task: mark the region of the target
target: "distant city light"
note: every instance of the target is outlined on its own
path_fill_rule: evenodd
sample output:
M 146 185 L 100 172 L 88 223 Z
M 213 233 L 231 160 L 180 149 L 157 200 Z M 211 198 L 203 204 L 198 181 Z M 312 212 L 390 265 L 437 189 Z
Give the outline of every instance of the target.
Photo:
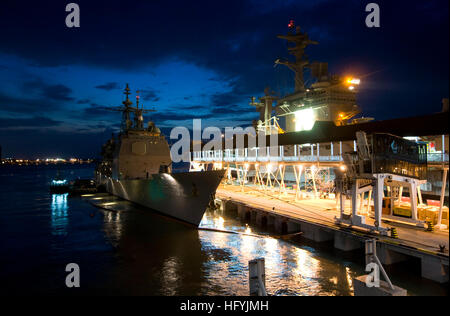
M 68 164 L 66 163 L 74 164 L 78 164 L 91 163 L 95 160 L 91 159 L 84 159 L 72 158 L 68 159 L 58 158 L 38 158 L 34 159 L 12 158 L 4 158 L 6 159 L 2 159 L 2 164 L 19 165 L 37 165 L 60 164 Z

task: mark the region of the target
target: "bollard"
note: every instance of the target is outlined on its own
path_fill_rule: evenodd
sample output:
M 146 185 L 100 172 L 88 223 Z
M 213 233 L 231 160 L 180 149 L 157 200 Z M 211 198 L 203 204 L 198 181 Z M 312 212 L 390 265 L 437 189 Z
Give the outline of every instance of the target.
M 253 260 L 249 261 L 249 284 L 250 296 L 267 296 L 265 285 L 265 259 L 263 258 Z
M 399 238 L 398 233 L 396 228 L 391 228 L 391 238 L 397 239 Z
M 427 221 L 427 229 L 426 231 L 430 232 L 434 232 L 434 225 L 432 221 Z

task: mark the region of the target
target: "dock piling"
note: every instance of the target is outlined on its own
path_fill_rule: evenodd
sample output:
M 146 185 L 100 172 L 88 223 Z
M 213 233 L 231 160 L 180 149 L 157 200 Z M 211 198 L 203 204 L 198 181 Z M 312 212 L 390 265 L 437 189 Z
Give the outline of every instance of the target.
M 249 282 L 250 296 L 267 296 L 265 280 L 265 258 L 260 258 L 249 261 Z

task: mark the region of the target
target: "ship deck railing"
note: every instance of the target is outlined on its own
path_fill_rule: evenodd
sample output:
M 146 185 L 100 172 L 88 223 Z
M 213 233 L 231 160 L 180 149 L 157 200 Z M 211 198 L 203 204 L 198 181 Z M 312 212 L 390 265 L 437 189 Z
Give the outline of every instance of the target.
M 339 165 L 345 163 L 342 154 L 338 155 L 322 155 L 316 151 L 309 154 L 284 155 L 284 149 L 281 145 L 277 155 L 267 155 L 267 151 L 264 150 L 263 154 L 259 155 L 258 152 L 249 154 L 247 150 L 240 152 L 236 150 L 224 150 L 193 152 L 191 154 L 191 161 L 195 162 L 212 163 L 217 163 L 221 162 L 230 163 L 238 163 L 277 162 L 288 162 L 321 163 L 329 163 Z M 427 153 L 427 163 L 429 166 L 444 165 L 448 167 L 449 161 L 449 153 Z
M 448 165 L 449 161 L 449 154 L 447 153 L 428 153 L 427 156 L 427 160 L 428 164 L 432 164 L 436 163 L 441 164 L 443 163 Z

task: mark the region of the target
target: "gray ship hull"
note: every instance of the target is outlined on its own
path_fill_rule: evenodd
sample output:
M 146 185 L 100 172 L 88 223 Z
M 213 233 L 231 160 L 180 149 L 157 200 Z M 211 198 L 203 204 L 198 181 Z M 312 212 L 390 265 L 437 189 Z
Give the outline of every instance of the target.
M 99 175 L 99 183 L 105 185 L 108 192 L 114 195 L 151 209 L 165 215 L 193 225 L 197 227 L 200 223 L 208 205 L 218 186 L 224 174 L 223 170 L 219 171 L 191 172 L 169 174 L 165 173 L 150 175 L 149 179 L 127 180 L 117 180 L 107 177 Z

